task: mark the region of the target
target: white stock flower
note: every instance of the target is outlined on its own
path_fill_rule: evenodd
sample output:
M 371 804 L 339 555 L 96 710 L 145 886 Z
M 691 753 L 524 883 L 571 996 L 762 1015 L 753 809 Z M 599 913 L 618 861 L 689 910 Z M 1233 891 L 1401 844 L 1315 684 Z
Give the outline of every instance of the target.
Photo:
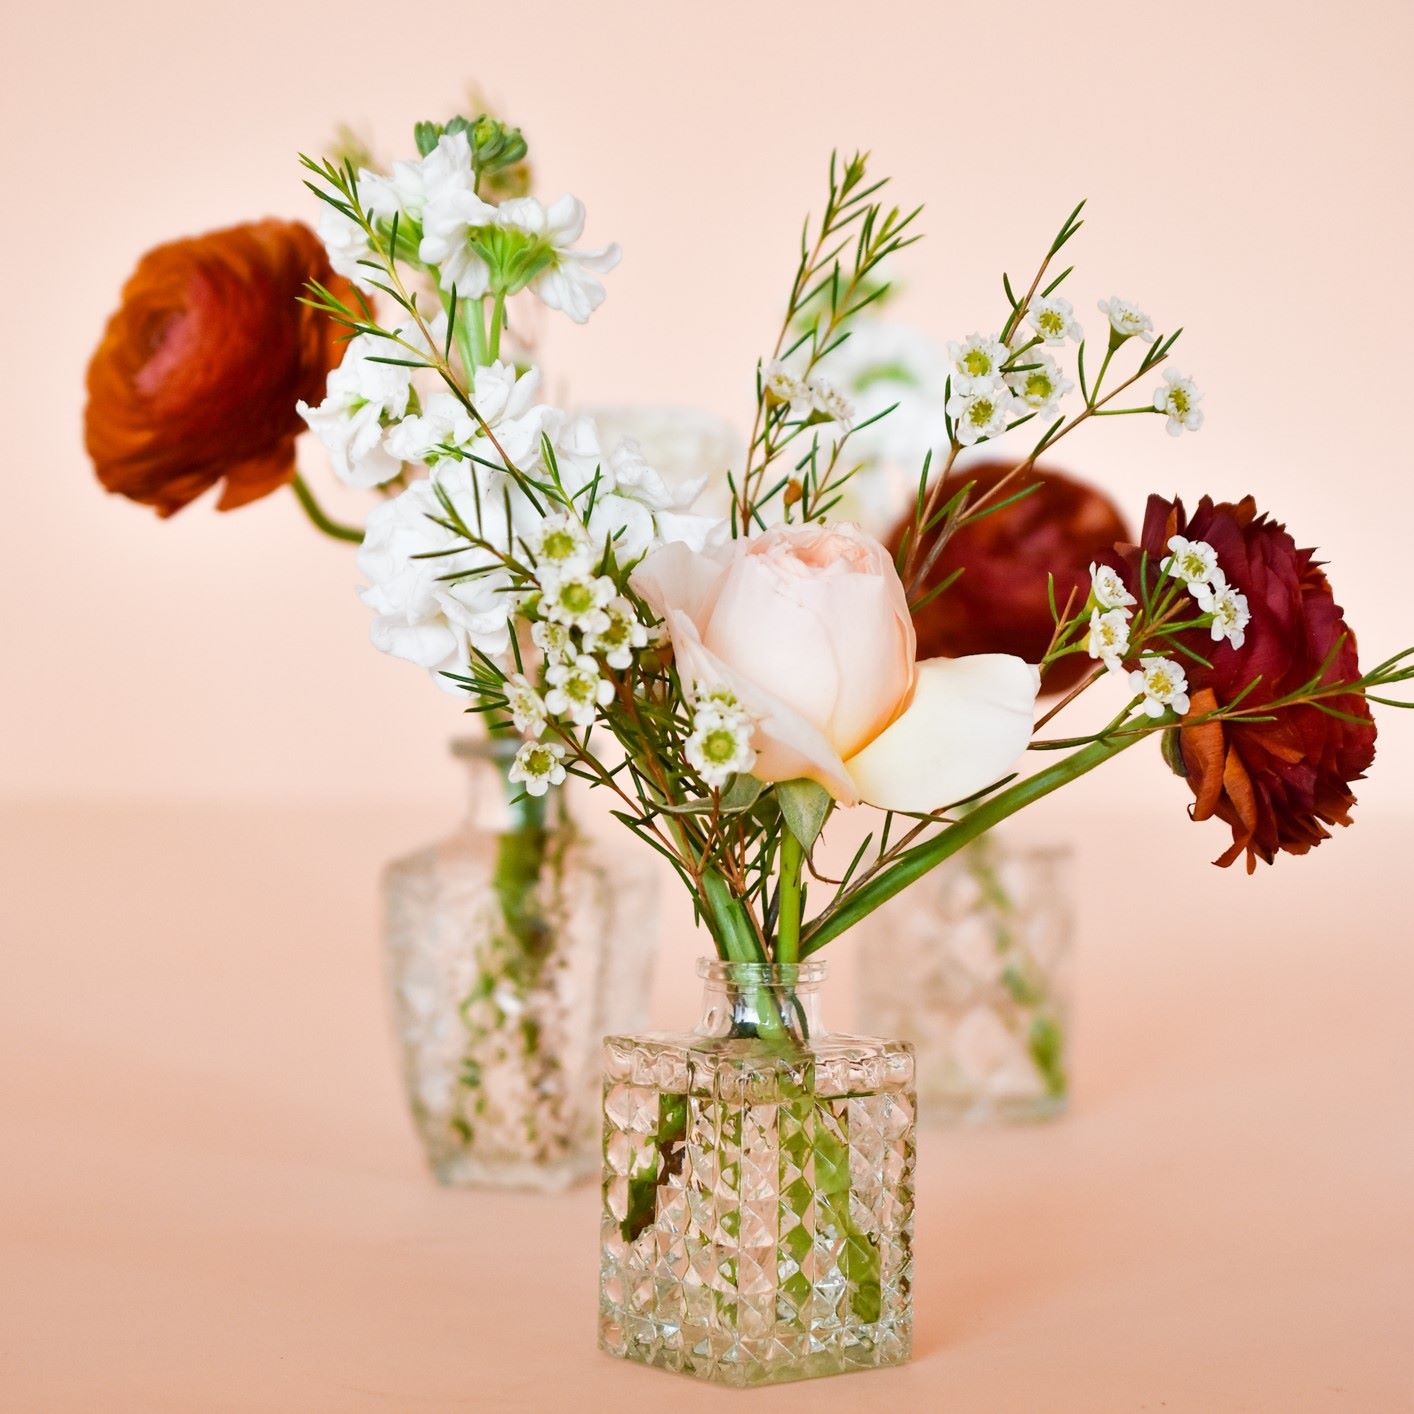
M 539 797 L 545 795 L 549 787 L 558 785 L 564 781 L 567 773 L 563 764 L 564 749 L 558 745 L 537 740 L 524 743 L 518 751 L 507 773 L 509 782 L 524 784 L 527 795 Z
M 1061 346 L 1069 339 L 1079 343 L 1083 338 L 1083 331 L 1074 316 L 1073 308 L 1069 300 L 1057 296 L 1042 297 L 1031 304 L 1028 313 L 1028 321 L 1039 336 L 1050 346 Z
M 583 637 L 583 647 L 587 653 L 603 655 L 609 667 L 622 671 L 631 667 L 634 651 L 648 645 L 648 629 L 640 622 L 630 601 L 622 596 L 616 596 L 604 609 L 610 622 L 604 628 L 585 633 Z
M 1125 609 L 1136 604 L 1136 598 L 1129 593 L 1118 573 L 1110 566 L 1092 563 L 1090 567 L 1091 591 L 1096 603 L 1104 610 Z
M 437 673 L 466 665 L 468 642 L 494 657 L 509 648 L 508 579 L 492 552 L 471 546 L 441 523 L 448 515 L 437 493 L 440 488 L 469 527 L 476 526 L 475 500 L 465 468 L 453 468 L 454 473 L 421 480 L 371 510 L 357 564 L 369 582 L 358 593 L 376 615 L 370 632 L 376 648 Z
M 1184 430 L 1197 431 L 1202 427 L 1204 415 L 1197 405 L 1202 395 L 1191 378 L 1186 378 L 1173 369 L 1167 369 L 1164 374 L 1165 381 L 1154 393 L 1153 406 L 1156 411 L 1167 414 L 1166 430 L 1170 436 L 1179 436 Z
M 1121 340 L 1136 336 L 1146 343 L 1153 342 L 1155 336 L 1152 329 L 1152 322 L 1149 316 L 1132 303 L 1114 295 L 1108 300 L 1099 301 L 1098 307 L 1108 320 L 1114 335 L 1118 336 Z
M 496 211 L 496 224 L 525 231 L 547 245 L 551 257 L 545 269 L 530 281 L 530 288 L 546 306 L 566 313 L 574 322 L 584 324 L 606 296 L 603 285 L 594 275 L 612 270 L 622 257 L 619 245 L 612 244 L 595 249 L 575 250 L 573 244 L 583 232 L 586 210 L 576 197 L 566 194 L 546 209 L 535 197 L 514 198 L 503 203 Z
M 1054 358 L 1038 349 L 1031 349 L 1020 356 L 1021 367 L 1006 375 L 1007 384 L 1020 401 L 1033 411 L 1041 412 L 1053 409 L 1060 399 L 1074 389 L 1074 383 L 1062 374 Z
M 486 260 L 470 239 L 472 231 L 495 223 L 498 209 L 476 196 L 469 143 L 464 131 L 443 135 L 421 165 L 423 189 L 422 235 L 418 255 L 425 264 L 437 267 L 441 288 L 464 298 L 479 298 L 489 290 L 490 272 Z
M 953 365 L 952 382 L 953 393 L 967 395 L 984 393 L 1001 386 L 1002 380 L 1002 367 L 1010 355 L 1006 345 L 997 338 L 974 333 L 962 342 L 950 341 L 947 347 Z
M 545 697 L 545 704 L 549 712 L 557 717 L 571 720 L 576 726 L 587 727 L 592 725 L 598 708 L 608 705 L 613 699 L 614 689 L 611 681 L 601 676 L 598 661 L 588 653 L 582 653 L 571 662 L 556 663 L 547 669 L 546 678 L 550 688 Z
M 507 677 L 506 686 L 507 705 L 516 730 L 531 738 L 538 738 L 543 733 L 546 723 L 546 705 L 538 692 L 522 674 L 516 673 Z
M 1171 554 L 1161 562 L 1161 571 L 1183 581 L 1192 589 L 1222 577 L 1214 548 L 1206 542 L 1189 540 L 1175 534 L 1166 542 Z
M 1096 607 L 1091 613 L 1090 628 L 1087 640 L 1087 654 L 1093 659 L 1099 660 L 1112 672 L 1121 669 L 1123 659 L 1130 652 L 1130 621 L 1128 613 L 1122 607 L 1103 611 Z
M 570 660 L 577 655 L 569 624 L 548 620 L 538 620 L 531 626 L 531 640 L 540 650 L 548 665 Z
M 590 633 L 598 632 L 608 626 L 608 616 L 604 608 L 614 597 L 614 582 L 606 576 L 596 576 L 586 571 L 549 577 L 549 582 L 543 585 L 542 611 L 547 619 Z
M 376 361 L 375 357 L 399 357 L 399 346 L 375 335 L 359 335 L 348 342 L 342 362 L 328 375 L 325 399 L 315 408 L 300 400 L 295 409 L 324 444 L 336 475 L 348 485 L 367 489 L 394 479 L 401 471 L 401 460 L 386 444 L 387 423 L 401 418 L 407 409 L 412 386 L 412 368 Z
M 956 438 L 961 445 L 970 446 L 983 439 L 993 437 L 1005 431 L 1014 407 L 1014 397 L 1002 384 L 974 394 L 953 393 L 947 404 L 947 412 L 953 419 Z
M 1248 602 L 1245 596 L 1227 584 L 1225 577 L 1221 570 L 1216 570 L 1211 583 L 1193 586 L 1192 591 L 1195 600 L 1204 613 L 1214 615 L 1210 628 L 1212 641 L 1216 642 L 1226 639 L 1233 648 L 1241 648 L 1245 641 L 1245 630 L 1251 618 Z
M 1147 655 L 1141 658 L 1141 667 L 1130 674 L 1130 685 L 1133 691 L 1144 694 L 1143 711 L 1152 718 L 1162 717 L 1168 708 L 1181 716 L 1188 712 L 1190 706 L 1185 669 L 1172 659 Z

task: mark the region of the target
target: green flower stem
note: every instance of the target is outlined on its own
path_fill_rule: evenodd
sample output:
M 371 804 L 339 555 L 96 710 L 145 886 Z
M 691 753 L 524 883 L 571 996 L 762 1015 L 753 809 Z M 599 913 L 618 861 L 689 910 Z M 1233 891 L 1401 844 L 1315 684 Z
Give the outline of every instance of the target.
M 725 879 L 717 871 L 709 870 L 703 876 L 703 881 L 723 945 L 731 962 L 753 964 L 766 964 L 768 958 L 739 900 L 734 897 Z M 790 1033 L 769 986 L 756 987 L 754 1002 L 757 1018 L 757 1034 L 762 1040 L 778 1043 L 789 1042 Z
M 302 476 L 297 471 L 293 476 L 290 484 L 300 504 L 310 521 L 322 532 L 332 538 L 352 543 L 362 543 L 365 534 L 362 529 L 344 525 L 331 519 L 322 509 Z
M 803 862 L 803 850 L 795 836 L 787 830 L 783 835 L 780 853 L 779 878 L 779 907 L 775 961 L 792 965 L 798 961 L 799 955 L 802 902 L 801 877 Z
M 826 911 L 804 934 L 800 956 L 809 956 L 843 933 L 910 884 L 1007 817 L 1094 769 L 1134 744 L 1140 737 L 1124 733 L 1090 744 L 1054 765 L 996 794 L 940 834 L 903 852 L 896 861 L 849 895 L 840 907 Z
M 495 294 L 492 308 L 488 341 L 488 362 L 494 362 L 499 358 L 501 334 L 506 325 L 505 312 L 506 295 L 504 289 L 498 289 Z

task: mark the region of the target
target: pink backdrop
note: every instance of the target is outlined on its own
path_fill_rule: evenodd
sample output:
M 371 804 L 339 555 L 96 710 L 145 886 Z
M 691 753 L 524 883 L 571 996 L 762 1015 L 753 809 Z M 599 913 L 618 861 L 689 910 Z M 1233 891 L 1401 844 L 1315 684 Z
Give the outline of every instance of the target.
M 1196 437 L 1170 441 L 1157 419 L 1121 419 L 1077 434 L 1063 461 L 1103 482 L 1135 513 L 1148 489 L 1234 496 L 1250 490 L 1331 557 L 1336 588 L 1371 655 L 1408 638 L 1407 595 L 1389 592 L 1406 559 L 1414 492 L 1399 417 L 1408 341 L 1407 61 L 1414 14 L 1407 5 L 1188 4 L 1182 7 L 874 4 L 865 38 L 847 29 L 857 5 L 687 7 L 541 0 L 524 40 L 505 6 L 426 0 L 396 42 L 382 36 L 399 11 L 371 1 L 197 6 L 150 0 L 137 6 L 30 8 L 4 61 L 9 194 L 31 213 L 0 225 L 10 279 L 7 672 L 21 687 L 0 694 L 0 791 L 19 796 L 429 799 L 450 792 L 440 753 L 458 712 L 411 669 L 370 652 L 349 549 L 316 538 L 287 494 L 226 517 L 199 503 L 169 523 L 97 491 L 82 452 L 78 415 L 85 359 L 138 253 L 159 240 L 265 214 L 314 215 L 294 152 L 320 149 L 343 118 L 400 152 L 415 118 L 449 113 L 475 78 L 530 134 L 545 193 L 571 188 L 589 205 L 589 239 L 624 243 L 607 302 L 586 329 L 552 321 L 546 352 L 552 384 L 584 400 L 684 400 L 745 420 L 753 365 L 785 295 L 801 214 L 818 201 L 830 146 L 868 146 L 904 203 L 926 202 L 926 240 L 906 255 L 903 315 L 945 338 L 998 323 L 999 270 L 1028 271 L 1071 203 L 1088 195 L 1091 220 L 1075 244 L 1074 296 L 1092 325 L 1095 299 L 1118 291 L 1187 330 L 1177 362 L 1207 389 L 1208 426 Z M 1361 811 L 1367 819 L 1395 806 L 1414 782 L 1414 732 L 1388 731 Z M 1145 786 L 1165 812 L 1177 803 L 1146 761 L 1125 761 L 1092 789 L 1132 804 Z M 305 463 L 322 480 L 322 451 L 308 445 Z

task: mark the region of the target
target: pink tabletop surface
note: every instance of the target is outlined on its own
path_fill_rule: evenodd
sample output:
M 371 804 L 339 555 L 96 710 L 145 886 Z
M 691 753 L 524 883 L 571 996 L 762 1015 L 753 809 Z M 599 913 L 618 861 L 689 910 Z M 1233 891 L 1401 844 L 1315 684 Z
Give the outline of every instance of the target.
M 919 1155 L 916 1359 L 905 1369 L 740 1395 L 611 1361 L 594 1349 L 597 1195 L 591 1186 L 560 1197 L 442 1191 L 425 1177 L 401 1102 L 382 1003 L 373 891 L 378 863 L 440 825 L 427 811 L 151 806 L 10 808 L 0 819 L 0 1088 L 6 1151 L 0 1170 L 0 1408 L 22 1410 L 508 1410 L 880 1409 L 1033 1414 L 1155 1410 L 1253 1414 L 1410 1410 L 1414 1319 L 1411 923 L 1403 901 L 1414 829 L 1389 817 L 1251 881 L 1204 867 L 1188 848 L 1167 891 L 1135 884 L 1136 864 L 1171 836 L 1140 820 L 1077 829 L 1081 917 L 1075 1107 L 1063 1122 L 1028 1130 L 925 1133 Z M 691 946 L 670 914 L 655 1005 L 663 1022 L 685 1023 L 693 1010 Z M 848 1025 L 852 986 L 842 952 L 832 1009 Z

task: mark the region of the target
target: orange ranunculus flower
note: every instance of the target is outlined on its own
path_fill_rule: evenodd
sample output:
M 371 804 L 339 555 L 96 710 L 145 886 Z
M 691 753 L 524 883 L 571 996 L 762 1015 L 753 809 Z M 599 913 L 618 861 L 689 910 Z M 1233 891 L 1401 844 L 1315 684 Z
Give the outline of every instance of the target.
M 350 288 L 331 272 L 323 247 L 312 231 L 301 223 L 265 219 L 158 246 L 142 257 L 88 367 L 85 441 L 100 481 L 108 490 L 155 507 L 160 516 L 169 516 L 218 482 L 225 481 L 217 507 L 226 511 L 262 497 L 290 480 L 295 471 L 294 444 L 304 425 L 296 411 L 297 400 L 319 401 L 329 369 L 340 361 L 339 328 L 326 316 L 298 302 L 308 280 L 316 279 L 348 298 Z

